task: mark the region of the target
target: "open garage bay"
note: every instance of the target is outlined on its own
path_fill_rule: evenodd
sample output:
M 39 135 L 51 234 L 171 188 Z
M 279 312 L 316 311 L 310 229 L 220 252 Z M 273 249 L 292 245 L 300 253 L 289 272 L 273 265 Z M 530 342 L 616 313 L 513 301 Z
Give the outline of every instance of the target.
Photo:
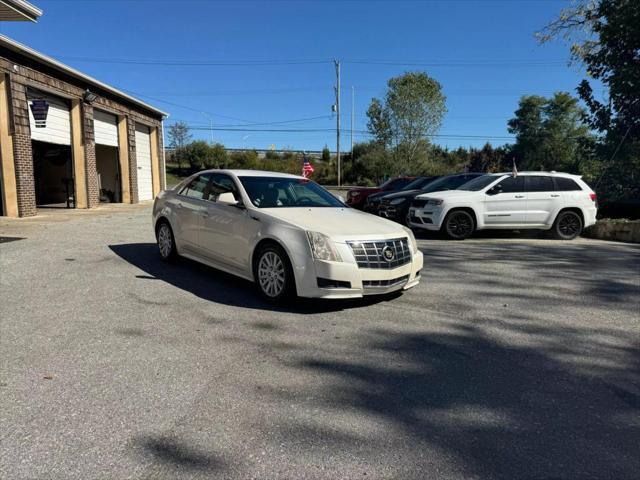
M 170 266 L 159 261 L 150 222 L 150 206 L 115 205 L 87 213 L 78 211 L 25 220 L 2 220 L 0 251 L 1 344 L 0 477 L 61 479 L 124 478 L 360 478 L 633 479 L 640 473 L 640 250 L 638 246 L 586 240 L 562 242 L 500 234 L 459 242 L 423 238 L 419 243 L 426 259 L 422 284 L 402 296 L 357 302 L 300 302 L 289 308 L 274 308 L 262 303 L 250 284 L 186 260 Z

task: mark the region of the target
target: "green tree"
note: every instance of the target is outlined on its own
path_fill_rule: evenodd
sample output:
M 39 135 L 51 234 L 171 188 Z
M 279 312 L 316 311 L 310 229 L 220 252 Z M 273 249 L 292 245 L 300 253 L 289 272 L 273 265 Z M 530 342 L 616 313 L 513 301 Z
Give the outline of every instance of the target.
M 539 96 L 523 96 L 520 101 L 514 117 L 508 123 L 509 132 L 516 135 L 516 141 L 513 151 L 518 164 L 519 168 L 530 170 L 561 170 L 571 172 L 579 172 L 581 161 L 586 157 L 585 149 L 591 138 L 588 126 L 582 121 L 585 111 L 579 106 L 578 101 L 567 92 L 558 92 L 551 98 L 546 98 Z
M 210 147 L 211 153 L 210 158 L 212 163 L 206 166 L 212 168 L 227 168 L 229 164 L 229 157 L 224 145 L 217 143 Z
M 411 171 L 421 159 L 426 160 L 429 136 L 435 134 L 440 128 L 446 111 L 446 98 L 443 93 L 440 83 L 423 72 L 409 72 L 397 77 L 391 78 L 388 82 L 388 87 L 384 101 L 373 98 L 367 112 L 369 130 L 379 144 L 391 150 L 393 165 L 396 173 Z
M 323 149 L 322 148 L 321 161 L 326 163 L 328 163 L 327 164 L 331 162 L 331 153 L 328 147 L 325 145 Z
M 199 170 L 206 166 L 210 166 L 213 165 L 213 160 L 212 149 L 206 141 L 198 140 L 190 143 L 183 147 L 184 157 L 188 162 L 192 169 Z
M 174 148 L 174 152 L 173 159 L 178 163 L 178 167 L 181 168 L 181 163 L 184 158 L 184 154 L 183 149 L 191 139 L 191 135 L 189 132 L 189 128 L 185 122 L 177 122 L 169 126 L 168 131 L 169 146 Z
M 563 10 L 558 18 L 545 27 L 538 35 L 542 43 L 560 37 L 572 42 L 571 48 L 572 58 L 585 66 L 589 78 L 582 80 L 577 89 L 581 98 L 589 109 L 588 119 L 592 127 L 602 134 L 601 143 L 598 147 L 598 154 L 604 163 L 600 179 L 604 181 L 599 190 L 611 198 L 640 196 L 640 60 L 640 2 L 636 0 L 580 0 L 570 8 Z M 603 85 L 607 92 L 605 101 L 598 100 L 594 94 L 592 85 L 594 81 Z

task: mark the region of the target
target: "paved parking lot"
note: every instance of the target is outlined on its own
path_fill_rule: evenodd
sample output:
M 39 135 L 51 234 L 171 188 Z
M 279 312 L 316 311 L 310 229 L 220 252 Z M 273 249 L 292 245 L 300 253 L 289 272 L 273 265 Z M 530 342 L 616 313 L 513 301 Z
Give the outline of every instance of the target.
M 0 223 L 0 334 L 2 367 L 0 373 L 0 478 L 76 479 L 111 478 L 158 479 L 190 478 L 581 479 L 636 479 L 640 468 L 640 247 L 588 240 L 561 242 L 504 234 L 455 243 L 434 238 L 420 240 L 426 266 L 421 285 L 399 297 L 361 302 L 302 302 L 283 310 L 264 305 L 247 282 L 187 261 L 165 266 L 157 257 L 147 206 L 121 207 L 102 211 Z

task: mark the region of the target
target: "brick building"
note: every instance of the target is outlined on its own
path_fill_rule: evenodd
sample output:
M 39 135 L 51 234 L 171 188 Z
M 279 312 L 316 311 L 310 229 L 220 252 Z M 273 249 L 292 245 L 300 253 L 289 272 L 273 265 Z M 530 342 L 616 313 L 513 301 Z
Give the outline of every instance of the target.
M 35 216 L 38 207 L 53 206 L 92 208 L 102 202 L 135 203 L 153 198 L 165 185 L 163 135 L 164 112 L 0 34 L 0 194 L 2 216 Z M 1 0 L 0 5 L 0 20 L 5 6 L 15 4 L 23 8 L 26 3 Z

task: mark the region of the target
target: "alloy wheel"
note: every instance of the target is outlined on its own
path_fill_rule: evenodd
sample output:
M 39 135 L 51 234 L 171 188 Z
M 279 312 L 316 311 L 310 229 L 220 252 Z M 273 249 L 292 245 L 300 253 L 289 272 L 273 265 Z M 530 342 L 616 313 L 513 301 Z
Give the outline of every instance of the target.
M 581 227 L 581 223 L 577 215 L 570 213 L 565 213 L 560 219 L 558 223 L 558 229 L 564 237 L 570 238 L 574 237 L 578 235 Z
M 285 287 L 285 267 L 284 263 L 278 254 L 273 251 L 266 251 L 261 257 L 258 263 L 258 276 L 259 284 L 263 292 L 269 297 L 274 298 L 282 294 Z
M 158 245 L 160 253 L 163 258 L 168 258 L 171 254 L 173 247 L 173 241 L 171 231 L 169 226 L 164 222 L 160 227 L 158 233 Z
M 462 212 L 452 214 L 447 223 L 447 230 L 449 234 L 457 238 L 465 238 L 473 233 L 473 222 L 469 215 Z

